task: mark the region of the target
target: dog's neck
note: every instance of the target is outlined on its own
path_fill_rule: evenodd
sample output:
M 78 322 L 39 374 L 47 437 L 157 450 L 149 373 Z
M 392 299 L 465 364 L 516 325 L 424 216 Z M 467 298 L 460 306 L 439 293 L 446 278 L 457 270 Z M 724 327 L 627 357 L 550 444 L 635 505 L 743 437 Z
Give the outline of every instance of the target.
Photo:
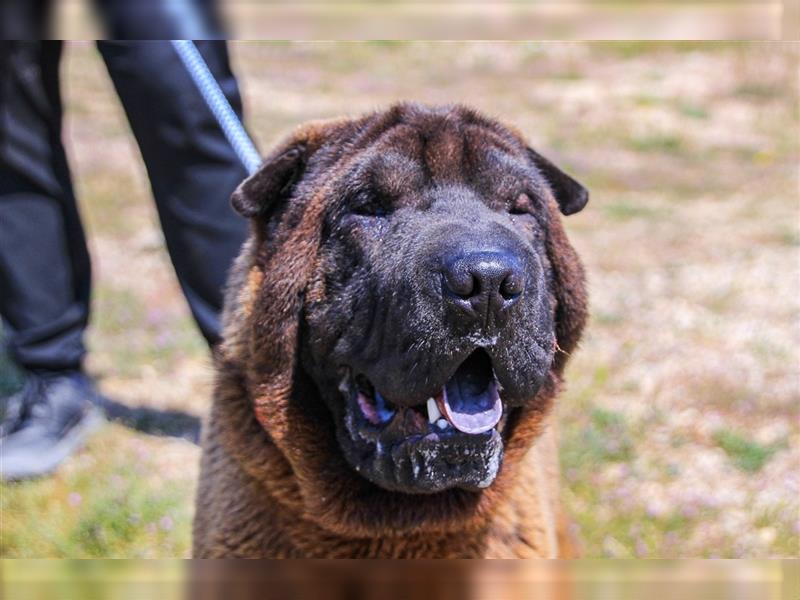
M 489 518 L 486 526 L 475 530 L 440 533 L 419 532 L 394 536 L 352 537 L 331 532 L 308 518 L 299 510 L 288 511 L 279 509 L 272 511 L 269 517 L 272 542 L 268 550 L 271 555 L 293 557 L 362 558 L 556 558 L 561 555 L 557 533 L 558 507 L 553 496 L 557 492 L 549 482 L 548 472 L 551 468 L 546 459 L 548 439 L 544 438 L 530 451 L 523 477 L 517 481 L 509 498 Z

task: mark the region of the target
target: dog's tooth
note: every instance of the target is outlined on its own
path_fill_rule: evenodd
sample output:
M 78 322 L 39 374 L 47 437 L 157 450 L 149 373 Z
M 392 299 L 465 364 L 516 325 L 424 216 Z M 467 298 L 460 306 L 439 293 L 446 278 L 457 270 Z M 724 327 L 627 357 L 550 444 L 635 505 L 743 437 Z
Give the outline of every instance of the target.
M 435 400 L 432 397 L 427 399 L 427 405 L 428 419 L 430 424 L 432 424 L 439 420 L 441 416 L 439 409 Z
M 448 424 L 447 420 L 443 418 L 439 418 L 436 422 L 436 424 L 439 428 L 439 429 L 443 430 L 447 428 L 449 424 Z

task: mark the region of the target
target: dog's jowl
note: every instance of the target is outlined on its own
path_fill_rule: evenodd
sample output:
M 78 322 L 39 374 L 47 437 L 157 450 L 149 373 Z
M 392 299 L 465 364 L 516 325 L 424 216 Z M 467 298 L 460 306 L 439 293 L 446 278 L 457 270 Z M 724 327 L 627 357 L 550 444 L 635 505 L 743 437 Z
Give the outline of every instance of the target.
M 496 557 L 565 556 L 571 553 L 560 503 L 552 410 L 566 360 L 578 342 L 587 315 L 583 270 L 562 229 L 561 217 L 583 209 L 589 193 L 576 181 L 530 147 L 517 132 L 464 107 L 427 107 L 403 104 L 367 117 L 307 124 L 277 148 L 232 197 L 233 208 L 251 221 L 251 234 L 233 271 L 227 295 L 224 342 L 217 353 L 215 398 L 205 437 L 194 533 L 194 554 L 201 557 Z

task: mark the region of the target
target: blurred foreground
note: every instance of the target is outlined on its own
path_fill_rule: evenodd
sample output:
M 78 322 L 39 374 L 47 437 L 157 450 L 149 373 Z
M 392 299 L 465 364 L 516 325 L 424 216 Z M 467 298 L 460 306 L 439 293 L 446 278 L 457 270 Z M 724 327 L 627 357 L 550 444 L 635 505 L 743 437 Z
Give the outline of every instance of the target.
M 535 147 L 577 176 L 593 193 L 585 212 L 564 220 L 589 274 L 593 317 L 583 344 L 571 363 L 559 411 L 565 501 L 588 557 L 746 557 L 797 556 L 800 533 L 800 384 L 798 366 L 800 300 L 797 293 L 800 238 L 797 46 L 770 44 L 403 43 L 341 44 L 233 43 L 233 59 L 243 90 L 249 125 L 265 150 L 300 121 L 363 112 L 403 98 L 433 103 L 466 102 L 520 128 Z M 165 253 L 141 162 L 105 72 L 91 44 L 69 44 L 64 69 L 67 141 L 94 262 L 96 284 L 88 366 L 103 392 L 121 403 L 116 417 L 51 479 L 0 486 L 0 555 L 8 557 L 170 557 L 187 556 L 199 449 L 191 442 L 209 402 L 211 373 L 206 348 L 191 320 Z
M 175 600 L 182 598 L 205 600 L 287 599 L 340 600 L 402 599 L 437 600 L 522 600 L 528 598 L 547 600 L 620 600 L 692 598 L 707 600 L 737 600 L 743 598 L 782 600 L 796 598 L 800 588 L 798 562 L 741 561 L 736 563 L 715 561 L 429 561 L 157 561 L 5 561 L 0 585 L 3 595 L 21 600 L 81 598 L 85 600 L 142 597 Z

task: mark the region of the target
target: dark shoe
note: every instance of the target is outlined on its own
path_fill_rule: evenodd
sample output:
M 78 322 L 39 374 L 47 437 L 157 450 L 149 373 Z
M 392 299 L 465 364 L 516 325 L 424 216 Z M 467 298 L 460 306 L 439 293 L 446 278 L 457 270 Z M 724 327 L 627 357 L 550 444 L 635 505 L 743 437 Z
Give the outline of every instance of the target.
M 43 374 L 29 374 L 22 390 L 7 399 L 5 415 L 0 427 L 0 480 L 14 480 L 36 477 L 52 472 L 70 454 L 78 448 L 88 433 L 97 427 L 102 420 L 101 412 L 97 407 L 101 399 L 90 380 L 83 373 L 72 371 Z

